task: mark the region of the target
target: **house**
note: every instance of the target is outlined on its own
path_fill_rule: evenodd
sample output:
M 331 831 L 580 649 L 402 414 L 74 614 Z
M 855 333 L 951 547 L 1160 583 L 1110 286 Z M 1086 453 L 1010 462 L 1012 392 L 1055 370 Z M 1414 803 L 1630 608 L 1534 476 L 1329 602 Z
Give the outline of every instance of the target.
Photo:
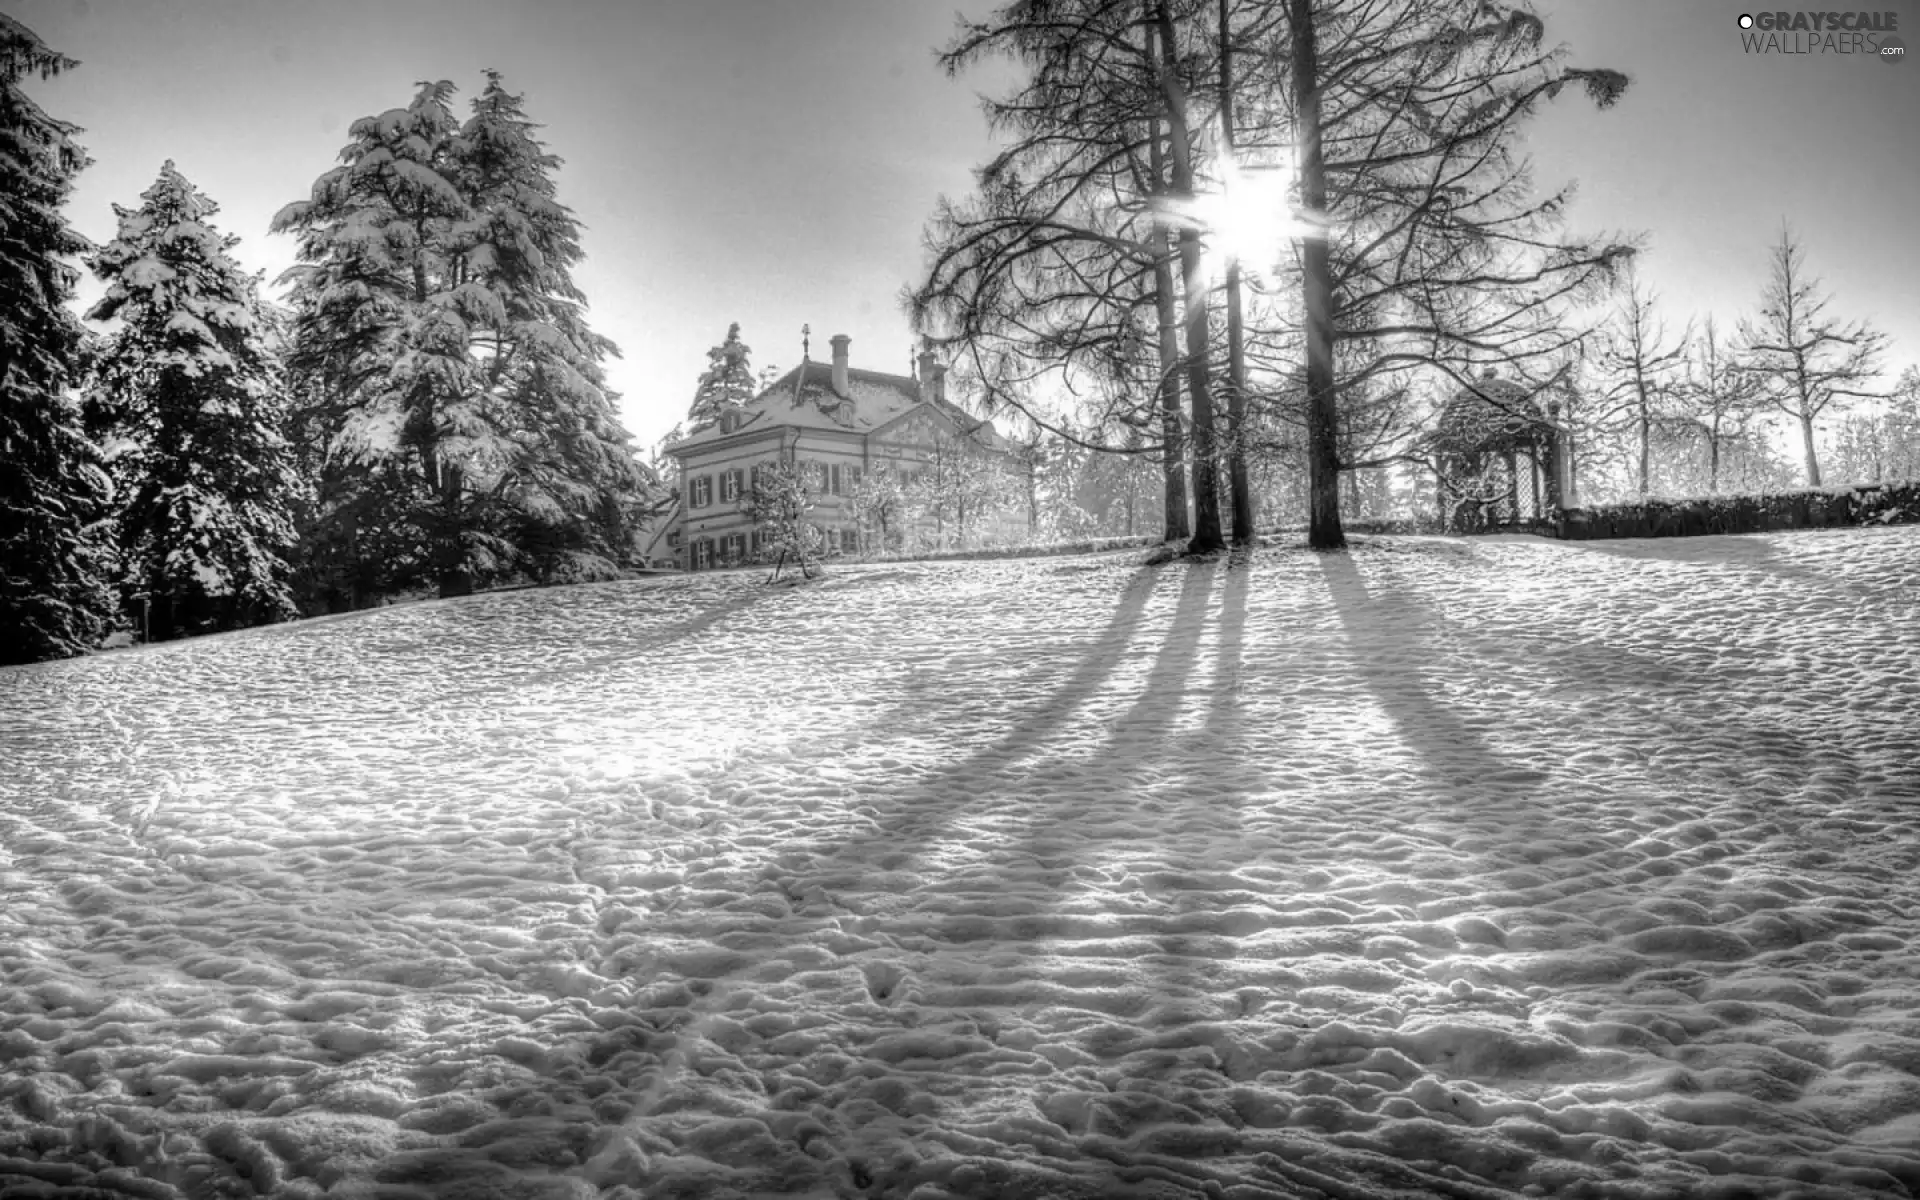
M 829 552 L 854 552 L 959 541 L 1014 540 L 1026 535 L 1026 504 L 1006 502 L 986 516 L 969 520 L 962 501 L 956 531 L 932 480 L 949 476 L 958 462 L 1004 466 L 1003 481 L 1022 473 L 1012 445 L 988 422 L 974 417 L 945 396 L 945 370 L 930 352 L 920 355 L 918 378 L 853 368 L 848 364 L 849 336 L 835 335 L 830 365 L 805 361 L 719 421 L 665 448 L 677 465 L 678 501 L 644 550 L 650 560 L 697 570 L 756 561 L 763 556 L 762 536 L 747 510 L 756 465 L 780 461 L 804 463 L 814 484 L 816 521 Z M 923 502 L 904 504 L 891 518 L 857 502 L 862 481 L 883 468 L 904 485 L 905 495 Z

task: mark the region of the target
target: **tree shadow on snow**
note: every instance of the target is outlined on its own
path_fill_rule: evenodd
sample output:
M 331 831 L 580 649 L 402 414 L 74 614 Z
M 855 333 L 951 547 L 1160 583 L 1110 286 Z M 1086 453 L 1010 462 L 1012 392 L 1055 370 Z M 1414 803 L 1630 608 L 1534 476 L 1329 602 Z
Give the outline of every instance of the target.
M 1437 696 L 1438 688 L 1427 677 L 1421 658 L 1431 642 L 1435 618 L 1425 605 L 1399 591 L 1371 594 L 1348 552 L 1329 552 L 1316 557 L 1358 675 L 1395 728 L 1401 742 L 1416 752 L 1431 783 L 1465 799 L 1491 792 L 1523 791 L 1546 781 L 1544 774 L 1504 759 L 1492 747 L 1483 732 Z
M 1021 709 L 1001 736 L 957 760 L 899 773 L 884 794 L 860 797 L 875 819 L 787 847 L 812 857 L 797 873 L 813 884 L 787 896 L 786 913 L 735 914 L 705 950 L 667 952 L 628 973 L 665 972 L 632 1022 L 544 1050 L 552 1087 L 527 1086 L 497 1124 L 462 1134 L 470 1148 L 402 1158 L 384 1168 L 392 1185 L 496 1172 L 488 1138 L 545 1129 L 580 1163 L 629 1152 L 759 1156 L 759 1165 L 830 1185 L 837 1196 L 900 1196 L 927 1173 L 904 1142 L 933 1128 L 974 1089 L 1006 1087 L 985 1060 L 940 1070 L 956 1046 L 989 1057 L 1004 1012 L 1044 1002 L 1063 947 L 1085 996 L 1077 1034 L 1155 1077 L 1176 1068 L 1169 1056 L 1118 1043 L 1159 1009 L 1158 1029 L 1192 1020 L 1215 1003 L 1233 941 L 1215 928 L 1206 889 L 1236 865 L 1241 802 L 1262 786 L 1262 767 L 1230 753 L 1239 722 L 1249 572 L 1216 560 L 1134 571 L 1102 628 L 1074 651 L 1062 678 Z M 758 1133 L 722 1115 L 739 1101 L 709 1103 L 666 1091 L 708 1087 L 692 1066 L 706 1047 L 752 1040 L 738 1004 L 799 945 L 829 948 L 815 986 L 850 977 L 835 1023 L 869 1030 L 843 1042 L 854 1061 L 829 1068 L 795 1043 L 776 1072 L 791 1081 L 784 1092 L 768 1083 Z M 1048 1167 L 992 1152 L 983 1141 L 966 1157 L 980 1196 L 1105 1197 L 1139 1181 L 1128 1168 L 1076 1153 Z M 703 1142 L 689 1150 L 657 1132 L 700 1113 L 753 1151 Z M 592 1143 L 555 1122 L 565 1112 L 619 1125 L 623 1132 Z M 1150 601 L 1171 583 L 1179 575 L 1163 637 L 1143 637 Z M 971 830 L 995 840 L 976 855 L 967 846 Z M 1141 680 L 1116 690 L 1115 677 L 1136 672 Z M 1199 674 L 1211 638 L 1215 668 Z
M 1034 1077 L 1031 1109 L 1013 1127 L 1020 1151 L 951 1127 L 971 1085 L 1003 1087 L 1018 1058 L 995 1055 L 1007 1011 L 1030 1023 L 1050 1007 L 1068 1056 L 1126 1073 L 1121 1083 L 1158 1084 L 1191 1066 L 1147 1032 L 1215 1019 L 1237 932 L 1220 918 L 1222 880 L 1252 857 L 1253 799 L 1271 804 L 1273 757 L 1314 753 L 1297 732 L 1250 730 L 1246 700 L 1262 669 L 1297 650 L 1249 642 L 1250 571 L 1216 559 L 1133 571 L 1103 625 L 1000 736 L 953 761 L 903 770 L 861 806 L 872 817 L 786 848 L 809 857 L 798 892 L 766 889 L 720 921 L 656 918 L 621 902 L 658 954 L 605 968 L 635 980 L 632 1008 L 598 1017 L 600 1027 L 522 1053 L 537 1075 L 501 1090 L 487 1124 L 448 1110 L 449 1148 L 395 1157 L 380 1170 L 388 1197 L 473 1195 L 519 1171 L 559 1170 L 606 1186 L 632 1179 L 632 1196 L 734 1194 L 665 1182 L 647 1166 L 705 1158 L 738 1168 L 725 1187 L 842 1196 L 895 1196 L 936 1178 L 957 1195 L 1099 1198 L 1143 1183 L 1137 1165 L 1090 1159 L 1078 1137 L 1103 1131 L 1104 1106 L 1184 1121 L 1172 1103 L 1064 1071 Z M 1357 684 L 1408 751 L 1435 824 L 1459 829 L 1460 871 L 1486 873 L 1537 861 L 1533 846 L 1594 845 L 1594 829 L 1541 795 L 1553 777 L 1499 750 L 1487 719 L 1450 702 L 1431 658 L 1443 619 L 1415 596 L 1370 586 L 1348 553 L 1314 555 Z M 1363 797 L 1331 823 L 1385 837 L 1403 803 Z M 775 993 L 798 979 L 837 1041 L 792 1026 Z M 938 1127 L 967 1165 L 930 1176 L 923 1135 Z M 1179 577 L 1163 637 L 1147 639 L 1151 602 L 1174 582 Z M 1098 1090 L 1114 1090 L 1072 1109 L 1044 1102 L 1064 1089 Z M 1263 758 L 1233 752 L 1265 734 Z M 1067 971 L 1080 981 L 1073 996 L 1058 990 Z M 903 717 L 895 711 L 873 722 L 883 732 Z M 817 965 L 796 975 L 797 953 Z

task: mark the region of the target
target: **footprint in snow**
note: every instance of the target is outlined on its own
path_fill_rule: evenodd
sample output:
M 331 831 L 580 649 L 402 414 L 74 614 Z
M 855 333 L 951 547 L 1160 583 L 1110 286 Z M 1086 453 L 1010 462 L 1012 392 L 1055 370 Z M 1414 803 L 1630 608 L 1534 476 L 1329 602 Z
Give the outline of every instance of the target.
M 898 996 L 900 986 L 908 977 L 908 971 L 892 962 L 861 963 L 861 969 L 866 981 L 867 989 L 876 1003 L 889 1004 Z

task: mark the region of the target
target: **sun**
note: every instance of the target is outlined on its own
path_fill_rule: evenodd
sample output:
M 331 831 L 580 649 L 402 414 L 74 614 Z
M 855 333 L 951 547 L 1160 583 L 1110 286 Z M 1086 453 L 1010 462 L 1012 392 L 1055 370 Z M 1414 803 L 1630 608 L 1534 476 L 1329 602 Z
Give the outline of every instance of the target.
M 1315 231 L 1296 215 L 1291 194 L 1294 174 L 1289 166 L 1243 167 L 1228 165 L 1223 169 L 1219 187 L 1196 198 L 1193 213 L 1206 235 L 1209 276 L 1222 276 L 1229 256 L 1238 260 L 1244 272 L 1270 276 L 1280 270 L 1294 241 Z

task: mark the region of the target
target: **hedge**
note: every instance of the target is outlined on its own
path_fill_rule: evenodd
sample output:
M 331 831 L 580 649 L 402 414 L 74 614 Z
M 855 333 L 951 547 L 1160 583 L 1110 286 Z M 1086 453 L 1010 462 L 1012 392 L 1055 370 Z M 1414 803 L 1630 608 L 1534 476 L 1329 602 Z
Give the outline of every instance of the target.
M 1778 530 L 1920 523 L 1920 480 L 1757 495 L 1740 495 L 1679 499 L 1655 499 L 1589 508 L 1563 509 L 1554 523 L 1553 535 L 1568 540 L 1686 536 L 1766 532 Z

